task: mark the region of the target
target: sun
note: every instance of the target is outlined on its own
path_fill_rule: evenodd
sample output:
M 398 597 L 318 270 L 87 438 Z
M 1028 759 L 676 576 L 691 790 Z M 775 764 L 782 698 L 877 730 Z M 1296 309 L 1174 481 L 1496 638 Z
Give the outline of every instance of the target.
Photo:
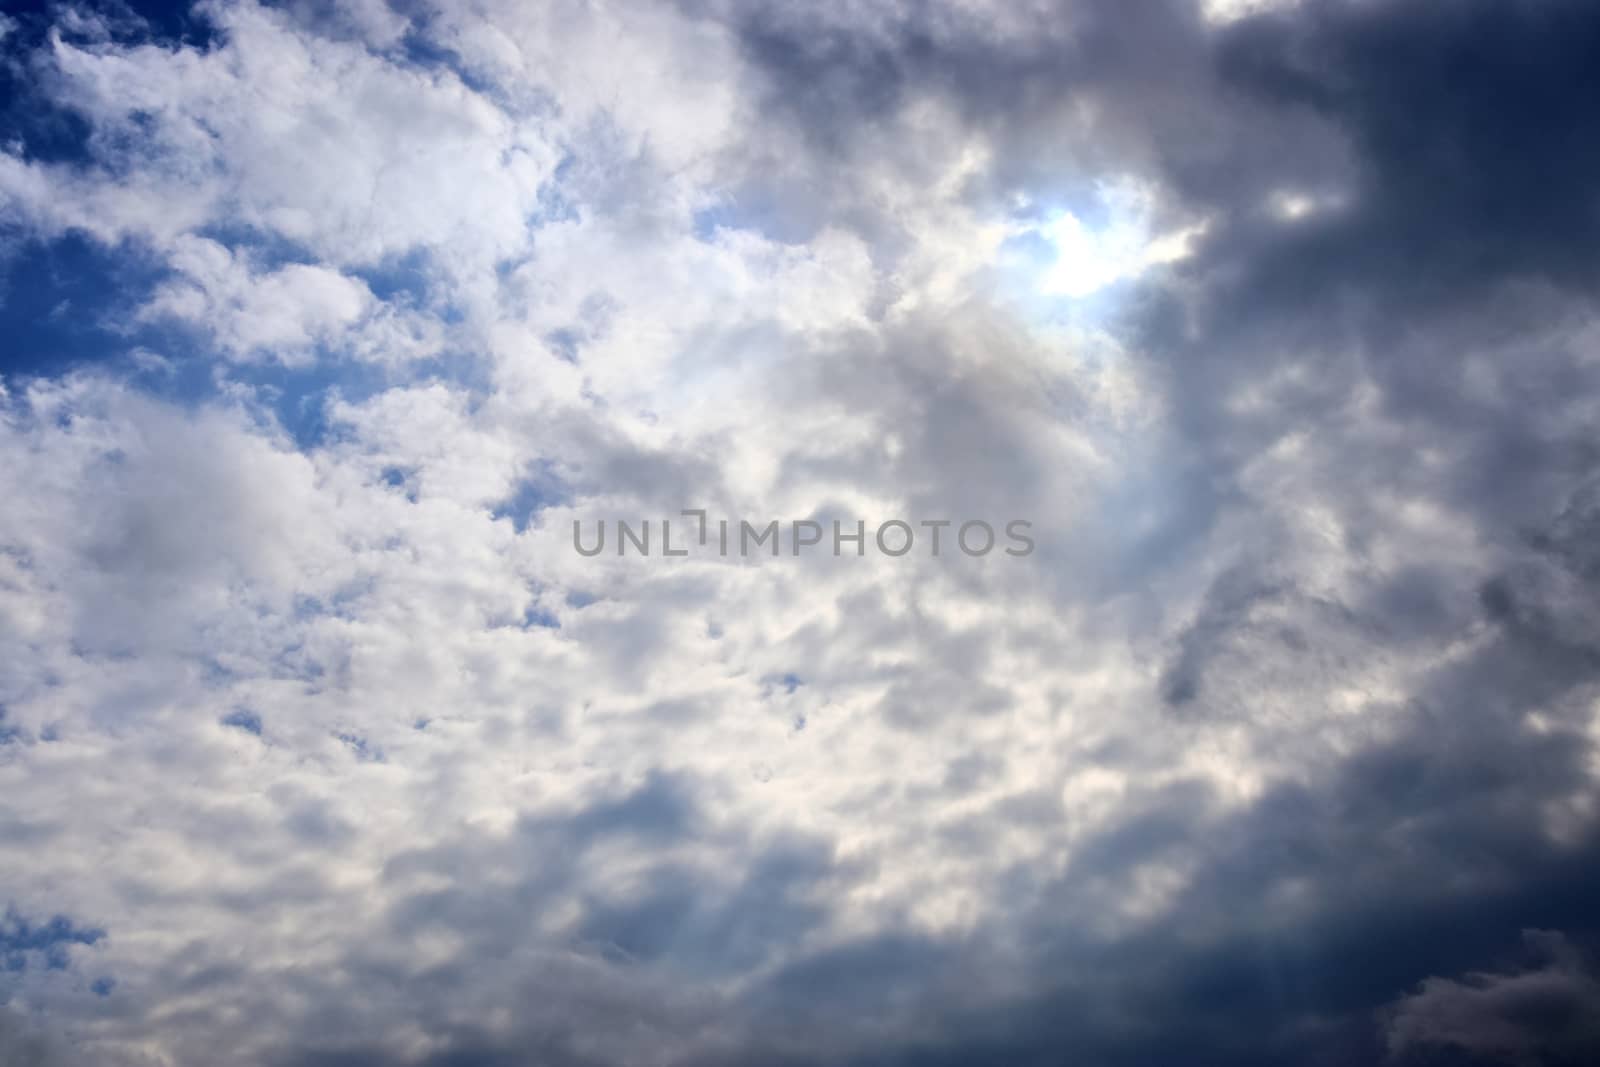
M 1055 255 L 1038 282 L 1042 293 L 1074 299 L 1086 298 L 1116 283 L 1137 277 L 1155 265 L 1174 262 L 1188 256 L 1190 240 L 1205 230 L 1204 222 L 1159 235 L 1152 232 L 1153 196 L 1146 188 L 1128 182 L 1104 183 L 1097 189 L 1101 220 L 1094 226 L 1070 211 L 1061 211 L 1036 230 L 1048 241 Z

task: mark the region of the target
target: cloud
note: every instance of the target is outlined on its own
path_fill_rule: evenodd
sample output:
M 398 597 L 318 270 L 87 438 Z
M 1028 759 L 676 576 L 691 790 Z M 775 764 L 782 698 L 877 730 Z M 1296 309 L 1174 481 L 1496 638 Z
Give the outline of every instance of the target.
M 1390 1055 L 1403 1059 L 1439 1047 L 1459 1049 L 1482 1061 L 1516 1063 L 1581 1063 L 1593 1058 L 1600 1039 L 1594 1020 L 1600 1017 L 1600 988 L 1577 952 L 1559 933 L 1529 930 L 1523 935 L 1529 949 L 1540 957 L 1539 965 L 1508 973 L 1474 972 L 1459 980 L 1434 977 L 1425 980 L 1416 991 L 1397 1000 L 1386 1028 Z
M 30 1026 L 13 1012 L 0 1007 L 0 1065 L 7 1067 L 45 1067 L 72 1062 L 64 1053 L 60 1045 Z
M 1583 102 L 1596 13 L 1582 3 L 1010 4 L 473 3 L 442 5 L 205 3 L 177 23 L 71 9 L 19 21 L 2 45 L 31 106 L 1 113 L 0 225 L 13 279 L 0 314 L 28 324 L 0 386 L 0 786 L 0 860 L 18 916 L 64 915 L 99 938 L 4 976 L 0 1050 L 58 1030 L 73 1062 L 280 1065 L 588 1064 L 1345 1063 L 1459 1054 L 1511 1061 L 1580 1055 L 1592 980 L 1574 949 L 1595 937 L 1599 639 L 1590 111 Z M 731 520 L 1032 520 L 1036 554 L 638 558 L 573 553 L 572 522 L 678 519 L 686 507 Z M 1529 928 L 1553 954 L 1520 971 L 1492 961 Z
M 239 360 L 274 358 L 291 365 L 312 361 L 316 347 L 338 344 L 372 311 L 373 295 L 364 283 L 323 267 L 295 263 L 254 274 L 217 243 L 201 239 L 183 239 L 169 260 L 186 280 L 161 286 L 143 313 L 152 317 L 184 321 L 212 333 L 215 347 Z M 385 358 L 404 358 L 404 336 L 397 331 L 366 347 L 383 351 Z

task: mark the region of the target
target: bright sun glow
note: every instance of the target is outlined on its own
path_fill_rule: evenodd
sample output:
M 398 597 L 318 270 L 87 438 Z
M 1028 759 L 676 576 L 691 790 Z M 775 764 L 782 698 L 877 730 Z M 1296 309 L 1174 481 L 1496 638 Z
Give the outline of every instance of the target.
M 1295 6 L 1299 0 L 1202 0 L 1201 8 L 1203 17 L 1208 23 L 1223 24 L 1254 15 Z
M 1099 191 L 1109 221 L 1097 228 L 1089 226 L 1071 212 L 1062 212 L 1039 230 L 1053 245 L 1056 256 L 1039 285 L 1043 292 L 1077 299 L 1086 297 L 1122 280 L 1133 278 L 1155 265 L 1177 261 L 1189 255 L 1189 241 L 1205 230 L 1202 224 L 1155 236 L 1150 229 L 1150 194 L 1132 185 L 1107 185 Z

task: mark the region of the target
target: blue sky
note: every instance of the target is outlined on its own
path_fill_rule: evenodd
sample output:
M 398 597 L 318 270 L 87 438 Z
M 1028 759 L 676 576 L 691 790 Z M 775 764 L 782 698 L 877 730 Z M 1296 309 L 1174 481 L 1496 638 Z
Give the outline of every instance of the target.
M 47 3 L 10 8 L 0 31 L 0 1067 L 653 1065 L 1581 1064 L 1600 1057 L 1600 613 L 1595 82 L 1600 10 L 1569 0 L 1069 0 L 858 5 L 615 0 L 281 3 L 211 0 L 197 5 Z M 719 523 L 780 524 L 776 550 L 717 552 Z M 653 530 L 652 553 L 619 550 L 618 522 Z M 894 520 L 914 535 L 904 556 L 873 537 Z M 1002 531 L 994 552 L 968 551 L 962 528 Z M 604 523 L 612 538 L 597 556 L 573 545 Z M 861 552 L 829 540 L 862 522 Z M 1019 519 L 1033 548 L 1004 552 Z

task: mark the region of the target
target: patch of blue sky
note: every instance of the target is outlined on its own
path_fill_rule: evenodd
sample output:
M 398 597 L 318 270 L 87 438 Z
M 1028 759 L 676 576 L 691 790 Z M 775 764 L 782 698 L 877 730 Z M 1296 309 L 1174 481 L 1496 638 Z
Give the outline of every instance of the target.
M 564 187 L 577 165 L 577 157 L 567 152 L 557 163 L 548 179 L 540 185 L 536 195 L 537 208 L 527 221 L 535 228 L 555 222 L 573 222 L 581 220 L 581 212 L 577 202 L 566 194 Z
M 517 534 L 525 532 L 539 512 L 548 507 L 568 502 L 572 499 L 569 488 L 561 481 L 547 462 L 539 462 L 522 477 L 511 495 L 494 506 L 491 513 L 494 519 L 510 519 Z
M 4 705 L 0 705 L 0 746 L 23 740 L 23 736 L 21 728 L 12 723 L 8 722 L 9 711 Z
M 560 629 L 561 625 L 558 618 L 548 611 L 536 606 L 530 606 L 524 613 L 522 624 L 522 629 L 539 628 Z
M 429 270 L 429 255 L 426 249 L 416 248 L 398 256 L 391 257 L 375 265 L 350 268 L 348 273 L 360 279 L 379 300 L 389 303 L 415 307 L 427 307 L 435 295 L 435 288 L 431 282 Z M 440 309 L 446 321 L 460 321 L 461 315 L 459 310 L 447 306 Z
M 470 384 L 483 376 L 472 360 L 448 355 L 395 367 L 352 360 L 332 347 L 316 352 L 313 363 L 290 367 L 277 362 L 231 363 L 219 358 L 203 330 L 167 321 L 141 320 L 137 311 L 170 272 L 145 249 L 131 241 L 109 247 L 83 234 L 70 233 L 52 240 L 25 238 L 12 245 L 0 271 L 0 375 L 9 380 L 56 376 L 87 367 L 118 375 L 142 390 L 187 407 L 211 401 L 243 384 L 302 449 L 316 446 L 328 439 L 327 403 L 334 395 L 354 403 L 394 386 L 424 377 Z M 302 260 L 294 247 L 241 234 L 226 235 L 243 243 L 270 264 Z M 422 285 L 414 264 L 379 282 L 392 293 Z
M 720 202 L 695 212 L 692 217 L 692 231 L 697 239 L 707 242 L 714 240 L 717 230 L 725 228 L 737 228 L 736 215 L 729 205 Z
M 438 18 L 437 6 L 419 0 L 388 0 L 388 7 L 409 20 L 409 25 L 395 46 L 383 50 L 390 60 L 434 75 L 451 74 L 466 87 L 509 113 L 523 117 L 554 117 L 561 110 L 557 98 L 548 90 L 527 84 L 521 80 L 495 81 L 490 71 L 474 65 L 458 51 L 440 40 L 451 36 L 448 27 L 441 32 L 434 24 Z
M 54 376 L 83 365 L 125 360 L 131 352 L 159 339 L 162 328 L 137 324 L 136 309 L 170 272 L 147 250 L 130 241 L 111 247 L 76 232 L 48 240 L 10 234 L 0 264 L 0 369 L 8 377 Z
M 477 358 L 460 351 L 398 365 L 353 360 L 337 348 L 319 345 L 309 363 L 288 366 L 274 361 L 234 363 L 221 360 L 209 349 L 207 339 L 194 331 L 168 331 L 167 342 L 159 351 L 164 363 L 132 374 L 129 381 L 169 401 L 191 407 L 227 396 L 237 397 L 242 386 L 259 412 L 305 451 L 339 440 L 344 430 L 330 419 L 330 406 L 335 400 L 355 405 L 396 387 L 441 382 L 475 393 L 486 389 L 484 372 Z
M 382 484 L 401 493 L 408 502 L 415 503 L 419 500 L 419 491 L 415 480 L 416 471 L 393 466 L 384 469 L 380 476 Z
M 218 41 L 217 28 L 207 20 L 204 9 L 192 0 L 120 0 L 114 5 L 104 5 L 109 9 L 131 12 L 134 18 L 108 19 L 107 26 L 113 39 L 122 43 L 151 43 L 169 47 L 183 46 L 206 50 Z
M 262 735 L 263 725 L 261 718 L 257 713 L 247 708 L 235 708 L 218 720 L 222 726 L 238 729 L 258 737 Z
M 343 266 L 342 272 L 363 282 L 374 296 L 383 302 L 405 307 L 424 308 L 436 304 L 432 309 L 446 322 L 461 321 L 461 310 L 443 301 L 430 276 L 430 257 L 426 248 L 417 247 L 372 263 Z M 231 221 L 209 225 L 196 230 L 197 234 L 224 246 L 237 256 L 242 254 L 256 272 L 271 272 L 292 264 L 322 265 L 310 247 L 280 234 L 245 222 Z
M 752 185 L 748 185 L 734 190 L 694 212 L 691 218 L 692 233 L 701 241 L 714 241 L 719 230 L 749 230 L 777 243 L 790 244 L 803 243 L 813 238 L 823 225 L 823 219 L 819 212 L 801 202 L 787 202 L 772 190 Z
M 9 907 L 0 917 L 0 963 L 6 971 L 19 972 L 41 965 L 47 970 L 64 970 L 71 964 L 70 951 L 74 946 L 92 946 L 105 937 L 105 930 L 81 926 L 69 917 L 58 914 L 41 923 L 35 923 Z
M 110 246 L 76 230 L 48 240 L 13 229 L 0 232 L 0 378 L 11 384 L 20 379 L 61 376 L 81 368 L 102 371 L 171 402 L 189 407 L 237 393 L 242 385 L 300 448 L 313 448 L 329 439 L 328 402 L 334 396 L 354 404 L 395 386 L 431 379 L 481 393 L 490 383 L 482 360 L 463 350 L 449 350 L 428 359 L 393 365 L 357 361 L 336 346 L 322 346 L 307 363 L 290 366 L 265 358 L 252 362 L 232 362 L 221 357 L 204 328 L 140 315 L 160 284 L 172 277 L 172 272 L 152 250 L 132 240 Z M 380 299 L 404 306 L 423 306 L 434 300 L 425 252 L 418 251 L 354 271 Z M 243 224 L 211 227 L 200 234 L 248 256 L 257 271 L 314 261 L 305 247 Z M 446 305 L 428 309 L 447 325 L 462 320 L 460 310 Z
M 799 688 L 804 685 L 804 680 L 794 673 L 790 672 L 779 675 L 769 675 L 762 680 L 764 694 L 769 696 L 780 687 L 786 695 L 791 695 Z
M 227 380 L 250 386 L 274 414 L 279 426 L 305 451 L 338 439 L 341 429 L 329 421 L 329 405 L 334 399 L 355 405 L 396 387 L 441 383 L 474 396 L 485 395 L 490 385 L 484 359 L 463 350 L 450 350 L 436 356 L 397 365 L 352 360 L 336 349 L 319 346 L 314 363 L 291 367 L 278 363 L 233 364 L 225 370 Z
M 256 271 L 272 271 L 291 264 L 316 264 L 317 258 L 308 246 L 275 232 L 243 221 L 231 220 L 211 223 L 196 229 L 196 235 L 223 245 L 236 255 L 243 254 Z
M 153 2 L 146 0 L 84 5 L 83 9 L 99 18 L 72 23 L 59 19 L 61 5 L 53 0 L 9 0 L 4 6 L 9 31 L 0 37 L 0 141 L 11 154 L 30 161 L 57 163 L 87 163 L 90 159 L 91 126 L 83 117 L 64 107 L 39 90 L 40 81 L 32 58 L 48 47 L 50 32 L 55 31 L 68 43 L 83 43 L 99 36 L 123 44 L 151 43 L 166 47 L 187 46 L 207 50 L 216 40 L 215 28 L 189 2 Z
M 321 617 L 353 619 L 366 597 L 370 596 L 378 586 L 376 580 L 370 573 L 357 576 L 342 584 L 327 598 L 308 596 L 296 596 L 293 603 L 293 617 L 302 622 Z M 390 547 L 398 547 L 399 537 L 392 537 L 389 542 Z M 299 651 L 301 646 L 295 645 L 286 651 Z
M 0 48 L 0 115 L 0 143 L 9 154 L 25 161 L 54 164 L 86 164 L 90 159 L 91 124 L 79 114 L 47 98 L 28 81 L 29 73 L 18 47 Z M 11 45 L 17 35 L 11 34 L 4 42 Z
M 287 367 L 277 363 L 244 364 L 227 367 L 223 374 L 226 381 L 248 386 L 256 399 L 300 449 L 309 450 L 336 440 L 342 430 L 330 420 L 330 403 L 336 400 L 357 404 L 400 383 L 393 371 L 381 365 L 327 359 L 320 356 L 314 363 L 305 366 Z
M 334 737 L 347 747 L 359 762 L 384 763 L 386 759 L 382 750 L 372 744 L 364 737 L 358 734 L 343 732 L 335 732 Z
M 412 66 L 435 73 L 448 72 L 457 78 L 469 89 L 492 99 L 497 95 L 498 87 L 486 79 L 466 62 L 458 51 L 443 44 L 426 31 L 432 14 L 424 5 L 401 2 L 394 5 L 396 10 L 412 19 L 411 27 L 402 36 L 395 50 Z

